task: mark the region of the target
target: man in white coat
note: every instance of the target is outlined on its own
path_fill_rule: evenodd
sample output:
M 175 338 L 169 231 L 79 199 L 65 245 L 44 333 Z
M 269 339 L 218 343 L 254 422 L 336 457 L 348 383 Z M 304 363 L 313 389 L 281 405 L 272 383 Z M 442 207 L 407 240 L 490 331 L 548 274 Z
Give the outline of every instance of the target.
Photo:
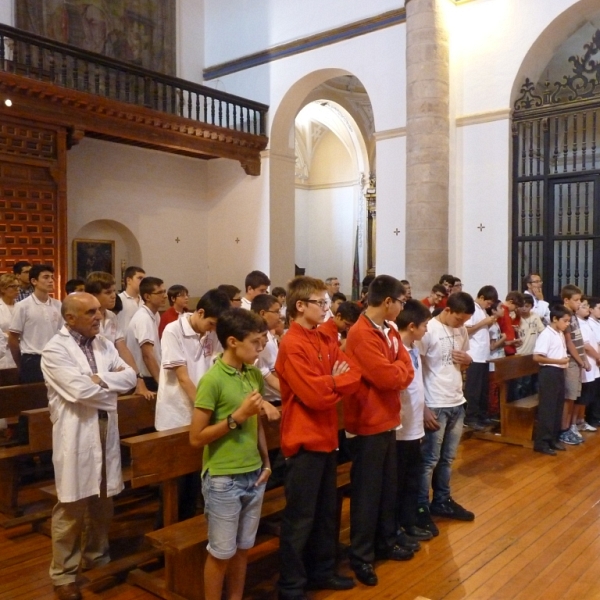
M 78 600 L 82 597 L 76 581 L 79 566 L 90 568 L 109 563 L 108 529 L 113 512 L 112 497 L 123 489 L 117 416 L 117 394 L 130 390 L 136 386 L 136 372 L 120 358 L 114 345 L 102 336 L 98 335 L 102 316 L 98 299 L 87 293 L 75 293 L 64 299 L 61 310 L 66 325 L 43 348 L 41 366 L 48 389 L 50 417 L 53 424 L 53 460 L 58 501 L 52 512 L 52 547 L 53 555 L 50 573 L 59 600 Z

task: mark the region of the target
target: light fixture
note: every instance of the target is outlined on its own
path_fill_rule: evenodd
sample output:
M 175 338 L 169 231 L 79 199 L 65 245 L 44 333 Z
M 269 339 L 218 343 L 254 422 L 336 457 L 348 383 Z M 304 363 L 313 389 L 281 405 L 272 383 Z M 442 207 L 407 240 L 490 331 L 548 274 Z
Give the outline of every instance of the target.
M 7 99 L 5 99 L 4 103 L 7 107 L 11 107 L 12 105 L 12 99 L 11 101 L 8 97 Z

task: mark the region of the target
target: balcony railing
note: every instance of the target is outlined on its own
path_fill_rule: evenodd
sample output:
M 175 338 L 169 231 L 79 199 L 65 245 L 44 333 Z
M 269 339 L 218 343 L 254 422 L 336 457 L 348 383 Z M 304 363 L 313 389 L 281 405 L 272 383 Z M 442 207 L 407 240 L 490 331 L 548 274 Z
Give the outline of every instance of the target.
M 135 105 L 227 129 L 257 135 L 265 135 L 267 105 L 255 102 L 181 79 L 161 74 L 95 53 L 86 51 L 5 25 L 0 24 L 0 71 L 48 82 L 67 88 Z

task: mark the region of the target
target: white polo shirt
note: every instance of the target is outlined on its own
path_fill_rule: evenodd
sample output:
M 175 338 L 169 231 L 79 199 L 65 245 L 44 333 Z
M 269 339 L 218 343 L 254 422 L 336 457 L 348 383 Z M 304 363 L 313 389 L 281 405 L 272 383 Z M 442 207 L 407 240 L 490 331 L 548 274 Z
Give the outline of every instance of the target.
M 20 354 L 41 354 L 44 347 L 60 329 L 64 323 L 61 313 L 61 302 L 49 297 L 46 302 L 42 302 L 32 293 L 28 298 L 16 303 L 10 325 L 9 331 L 20 335 Z
M 598 351 L 599 347 L 598 340 L 590 322 L 592 318 L 584 319 L 578 318 L 578 320 L 582 336 L 584 343 L 590 344 L 594 350 Z M 586 371 L 585 369 L 581 369 L 581 376 L 582 382 L 587 383 L 592 382 L 599 376 L 600 371 L 595 360 L 588 355 L 587 357 L 591 367 L 591 371 Z
M 7 305 L 4 301 L 0 299 L 0 369 L 11 368 L 17 367 L 7 346 L 7 338 L 10 325 L 16 304 L 11 305 Z
M 403 441 L 416 440 L 424 437 L 424 426 L 423 419 L 425 402 L 422 361 L 416 345 L 413 350 L 405 345 L 405 348 L 411 357 L 415 371 L 415 375 L 408 387 L 400 392 L 401 404 L 401 427 L 396 430 L 396 440 Z M 417 368 L 415 365 L 413 355 L 414 350 L 417 350 L 416 354 Z
M 489 328 L 487 326 L 479 328 L 475 333 L 469 335 L 469 348 L 468 352 L 475 363 L 485 363 L 490 357 L 490 345 Z M 484 309 L 475 301 L 475 312 L 465 324 L 466 328 L 474 326 L 481 322 L 488 316 Z
M 132 318 L 126 331 L 126 343 L 133 355 L 138 369 L 142 376 L 148 377 L 152 377 L 145 364 L 142 355 L 141 346 L 146 343 L 151 343 L 153 346 L 154 355 L 159 366 L 161 365 L 161 346 L 158 331 L 158 325 L 155 314 L 148 308 L 145 305 L 138 309 Z
M 208 332 L 202 336 L 194 331 L 190 323 L 190 315 L 185 315 L 176 321 L 168 324 L 164 329 L 161 341 L 162 349 L 162 359 L 157 397 L 155 419 L 155 428 L 159 431 L 189 425 L 191 422 L 194 406 L 179 383 L 174 368 L 185 365 L 192 383 L 197 386 L 201 378 L 212 366 L 215 358 L 222 349 L 215 332 Z
M 144 303 L 141 297 L 135 298 L 129 295 L 124 291 L 119 294 L 123 306 L 122 310 L 118 314 L 118 319 L 121 330 L 125 332 L 127 331 L 129 324 L 131 320 L 139 308 L 144 305 Z
M 260 354 L 255 364 L 256 367 L 260 369 L 263 379 L 274 372 L 278 351 L 278 345 L 273 335 L 268 330 L 267 335 L 267 342 L 263 350 Z M 262 395 L 264 399 L 270 402 L 282 400 L 279 392 L 273 388 L 269 386 L 265 378 L 264 385 L 264 390 Z
M 125 338 L 125 335 L 119 324 L 117 315 L 113 312 L 109 310 L 106 310 L 104 319 L 100 322 L 100 334 L 112 342 L 113 344 L 117 341 Z
M 559 359 L 568 357 L 564 335 L 562 332 L 555 330 L 550 326 L 547 327 L 541 332 L 536 341 L 533 353 L 548 357 L 546 358 Z M 548 364 L 548 366 L 566 369 L 568 365 Z
M 250 311 L 251 309 L 251 301 L 249 300 L 244 296 L 242 296 L 241 301 L 241 305 L 240 307 L 242 308 Z

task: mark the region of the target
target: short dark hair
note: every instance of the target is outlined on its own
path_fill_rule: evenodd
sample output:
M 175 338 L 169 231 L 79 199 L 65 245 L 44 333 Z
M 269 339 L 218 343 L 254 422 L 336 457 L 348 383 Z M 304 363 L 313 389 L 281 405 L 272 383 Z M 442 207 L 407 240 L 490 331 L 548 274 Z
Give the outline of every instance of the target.
M 449 296 L 448 295 L 447 306 L 451 312 L 457 314 L 467 314 L 472 315 L 475 311 L 475 304 L 471 295 L 465 292 L 458 292 Z
M 342 300 L 340 301 L 345 302 L 348 300 L 347 299 L 346 295 L 341 292 L 336 292 L 332 295 L 331 300 L 333 302 L 335 302 L 337 300 Z
M 506 296 L 505 301 L 510 301 L 514 303 L 518 307 L 522 307 L 524 303 L 524 295 L 522 292 L 515 290 L 509 292 Z
M 282 287 L 275 287 L 271 289 L 271 294 L 276 297 L 281 296 L 286 296 L 286 290 Z
M 535 305 L 535 302 L 533 296 L 529 294 L 524 294 L 524 305 L 528 305 L 533 306 Z
M 256 296 L 252 301 L 251 304 L 251 310 L 258 314 L 262 311 L 268 311 L 275 303 L 280 304 L 279 300 L 275 296 L 271 294 L 264 294 Z
M 498 299 L 498 293 L 495 287 L 491 285 L 485 285 L 479 290 L 477 294 L 477 298 L 483 297 L 485 301 L 486 300 L 497 301 Z
M 362 282 L 362 286 L 364 287 L 368 287 L 375 278 L 375 276 L 373 275 L 367 275 L 363 278 Z
M 338 307 L 336 314 L 340 316 L 343 320 L 353 324 L 357 322 L 362 312 L 362 308 L 356 303 L 351 301 L 343 301 Z
M 410 286 L 410 282 L 408 280 L 404 279 L 399 281 L 405 286 Z
M 100 271 L 94 271 L 89 274 L 85 282 L 85 291 L 93 295 L 98 295 L 104 290 L 110 289 L 115 283 L 115 279 L 112 274 Z
M 573 312 L 562 304 L 558 303 L 552 305 L 550 309 L 550 323 L 556 318 L 557 320 L 562 318 L 567 315 L 569 316 L 573 316 Z
M 29 272 L 29 276 L 30 280 L 36 279 L 37 280 L 42 272 L 48 272 L 53 273 L 56 271 L 52 265 L 34 265 Z
M 455 280 L 454 276 L 450 274 L 444 274 L 442 275 L 441 275 L 438 283 L 441 284 L 445 281 L 453 285 Z
M 403 310 L 401 311 L 396 319 L 396 324 L 400 330 L 406 330 L 411 323 L 418 327 L 421 324 L 430 320 L 432 316 L 428 307 L 418 300 L 412 299 L 406 301 Z
M 65 289 L 67 294 L 70 294 L 75 292 L 77 287 L 83 285 L 84 287 L 87 283 L 83 280 L 78 278 L 74 278 L 69 280 L 68 280 L 65 285 Z
M 582 295 L 582 290 L 577 286 L 570 284 L 566 284 L 568 285 L 563 286 L 561 290 L 561 297 L 564 301 L 564 299 L 570 299 L 577 294 Z M 31 277 L 31 271 L 30 273 L 30 279 Z
M 537 275 L 541 278 L 540 274 L 536 272 L 532 272 L 523 277 L 522 281 L 522 285 L 524 289 L 526 289 L 528 284 L 530 284 L 533 276 Z
M 230 300 L 227 294 L 224 291 L 217 289 L 208 290 L 199 300 L 196 306 L 196 311 L 202 309 L 204 312 L 204 318 L 219 318 L 225 311 L 230 309 Z
M 137 273 L 141 273 L 145 274 L 145 270 L 140 267 L 134 266 L 130 266 L 128 267 L 127 267 L 123 275 L 124 279 L 124 284 L 126 285 L 127 284 L 127 280 L 134 277 Z
M 593 308 L 599 304 L 600 304 L 600 297 L 589 296 L 588 301 L 590 308 Z
M 233 301 L 234 297 L 242 291 L 234 285 L 230 284 L 222 284 L 217 287 L 217 289 L 225 293 L 228 297 L 230 301 Z
M 154 288 L 161 286 L 164 282 L 163 280 L 156 277 L 149 276 L 143 278 L 140 283 L 139 293 L 143 301 L 145 301 L 145 295 L 153 294 L 151 293 L 154 292 Z
M 263 285 L 270 286 L 271 282 L 268 276 L 263 272 L 258 270 L 254 270 L 247 275 L 245 279 L 245 289 L 246 293 L 249 287 L 255 289 Z
M 448 293 L 445 287 L 441 284 L 436 284 L 432 286 L 432 290 L 430 290 L 434 293 L 440 293 L 444 295 L 444 297 L 448 297 Z
M 263 317 L 253 312 L 240 308 L 229 308 L 219 316 L 216 327 L 216 331 L 217 337 L 223 348 L 227 349 L 227 338 L 232 337 L 242 342 L 248 335 L 254 333 L 262 333 L 267 331 L 267 324 Z
M 31 262 L 25 261 L 17 261 L 13 266 L 13 273 L 16 275 L 20 275 L 22 271 L 23 268 L 28 266 L 32 266 Z
M 373 280 L 369 286 L 368 295 L 368 305 L 372 307 L 378 307 L 389 297 L 395 299 L 405 293 L 406 290 L 400 281 L 394 277 L 387 275 L 379 275 Z
M 170 306 L 173 306 L 176 298 L 180 296 L 182 293 L 189 294 L 188 289 L 184 286 L 180 284 L 175 284 L 170 286 L 167 292 L 168 301 Z

